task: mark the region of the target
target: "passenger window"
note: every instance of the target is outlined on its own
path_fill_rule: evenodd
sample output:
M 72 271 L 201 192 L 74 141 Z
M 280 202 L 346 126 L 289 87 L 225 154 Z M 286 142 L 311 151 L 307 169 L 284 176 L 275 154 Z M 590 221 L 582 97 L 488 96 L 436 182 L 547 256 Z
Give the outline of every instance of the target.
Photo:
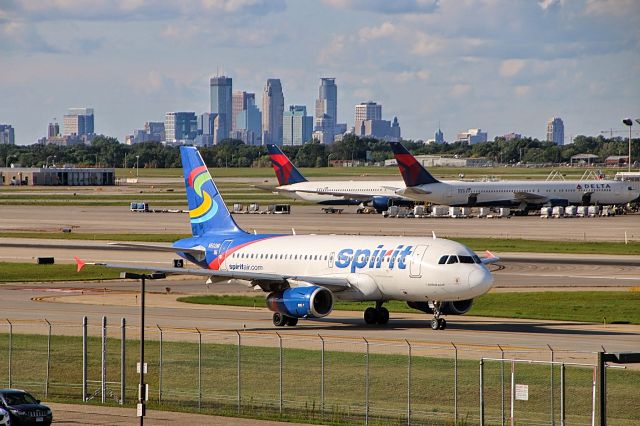
M 471 264 L 475 263 L 474 262 L 473 258 L 470 256 L 458 256 L 460 263 Z
M 453 255 L 451 255 L 448 260 L 447 263 L 448 264 L 453 264 L 458 263 L 458 259 L 457 256 Z
M 447 255 L 442 256 L 439 260 L 438 263 L 439 264 L 446 264 L 447 260 L 449 256 Z

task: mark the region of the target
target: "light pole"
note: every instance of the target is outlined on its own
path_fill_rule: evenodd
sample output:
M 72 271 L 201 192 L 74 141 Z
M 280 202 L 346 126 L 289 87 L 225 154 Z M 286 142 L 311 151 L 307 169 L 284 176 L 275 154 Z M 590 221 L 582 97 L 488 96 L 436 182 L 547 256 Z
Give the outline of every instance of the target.
M 95 167 L 98 168 L 98 154 L 96 154 L 98 153 L 94 154 L 96 158 L 95 163 Z
M 633 122 L 631 118 L 626 118 L 622 120 L 623 124 L 627 125 L 629 128 L 628 153 L 628 172 L 631 172 L 631 134 Z
M 5 167 L 10 167 L 9 163 L 9 159 L 12 158 L 16 158 L 18 157 L 14 154 L 9 154 L 6 156 L 5 163 Z
M 136 178 L 140 177 L 139 176 L 139 155 L 136 155 Z

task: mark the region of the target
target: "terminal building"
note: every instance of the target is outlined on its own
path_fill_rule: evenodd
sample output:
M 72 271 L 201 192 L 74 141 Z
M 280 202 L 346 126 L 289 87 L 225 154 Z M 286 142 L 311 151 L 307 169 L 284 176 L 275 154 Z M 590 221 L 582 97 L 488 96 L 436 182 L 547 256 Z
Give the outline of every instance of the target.
M 37 168 L 15 167 L 0 168 L 0 185 L 8 186 L 100 186 L 115 185 L 115 169 L 111 168 L 73 168 L 69 167 Z

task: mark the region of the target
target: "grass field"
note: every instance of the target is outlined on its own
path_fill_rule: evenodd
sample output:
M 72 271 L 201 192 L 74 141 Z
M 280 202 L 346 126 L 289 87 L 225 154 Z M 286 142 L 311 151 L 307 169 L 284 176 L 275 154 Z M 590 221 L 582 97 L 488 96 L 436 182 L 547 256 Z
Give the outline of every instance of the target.
M 240 392 L 240 414 L 246 417 L 338 424 L 363 424 L 365 401 L 369 404 L 369 424 L 406 424 L 408 357 L 404 354 L 387 354 L 384 347 L 372 345 L 369 356 L 349 342 L 339 343 L 328 341 L 322 359 L 318 342 L 309 343 L 309 349 L 290 348 L 284 341 L 281 357 L 278 347 L 260 347 L 261 341 L 243 332 L 240 351 L 232 339 L 224 344 L 219 336 L 202 334 L 202 346 L 197 345 L 197 335 L 193 332 L 191 341 L 163 341 L 161 371 L 160 366 L 160 347 L 157 339 L 145 342 L 145 360 L 149 366 L 146 381 L 149 385 L 150 407 L 155 408 L 233 415 L 237 413 Z M 454 359 L 430 356 L 429 348 L 416 349 L 411 359 L 411 396 L 412 422 L 438 425 L 453 424 Z M 82 338 L 53 335 L 51 341 L 51 364 L 48 400 L 80 403 L 82 372 Z M 14 328 L 12 347 L 14 363 L 11 386 L 27 389 L 43 400 L 47 360 L 47 336 L 18 334 Z M 520 425 L 549 418 L 551 390 L 549 365 L 516 364 L 517 383 L 529 384 L 530 400 L 525 403 L 518 401 L 514 407 Z M 609 394 L 609 421 L 618 425 L 634 425 L 640 421 L 640 372 L 609 370 L 607 383 Z M 459 424 L 477 424 L 479 407 L 479 360 L 462 357 L 457 362 L 457 399 Z M 591 368 L 567 367 L 565 375 L 567 418 L 569 424 L 589 424 L 591 410 Z M 503 385 L 500 378 L 500 363 L 484 362 L 485 417 L 491 424 L 500 423 L 500 397 L 502 385 L 508 397 L 510 390 L 508 374 Z M 107 386 L 110 404 L 120 397 L 120 340 L 109 338 L 107 342 Z M 88 337 L 88 392 L 99 402 L 100 356 L 100 338 Z M 138 377 L 135 370 L 139 347 L 136 340 L 126 340 L 126 406 L 133 407 Z M 558 367 L 553 369 L 555 412 L 558 419 L 560 371 Z M 4 356 L 0 366 L 0 386 L 8 386 L 8 365 Z M 7 354 L 8 335 L 0 333 L 0 354 Z M 321 384 L 324 388 L 324 410 L 321 410 Z M 279 414 L 280 389 L 282 389 L 282 414 Z M 320 375 L 324 364 L 324 383 Z M 368 388 L 364 389 L 368 371 Z
M 606 323 L 623 323 L 640 324 L 640 292 L 629 292 L 618 291 L 614 292 L 528 292 L 506 293 L 489 293 L 474 300 L 474 304 L 468 315 L 511 318 L 543 319 L 602 323 L 606 317 Z M 264 296 L 224 296 L 208 295 L 182 297 L 177 300 L 188 303 L 230 305 L 253 307 L 261 307 L 265 306 Z M 361 311 L 374 303 L 370 303 L 336 302 L 335 310 Z M 398 301 L 390 301 L 385 306 L 392 312 L 406 312 L 415 313 L 419 312 Z
M 20 263 L 0 262 L 0 283 L 15 282 L 38 282 L 95 280 L 110 279 L 114 279 L 119 277 L 119 271 L 88 265 L 79 273 L 76 272 L 76 265 L 66 264 L 40 265 L 33 263 Z

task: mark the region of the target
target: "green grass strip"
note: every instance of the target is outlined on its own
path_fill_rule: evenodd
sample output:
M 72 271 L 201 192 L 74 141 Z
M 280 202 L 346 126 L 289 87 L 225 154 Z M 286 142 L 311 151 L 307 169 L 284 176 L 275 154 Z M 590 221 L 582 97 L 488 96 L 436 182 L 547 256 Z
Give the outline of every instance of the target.
M 64 264 L 42 265 L 27 263 L 20 263 L 0 262 L 0 282 L 37 282 L 95 280 L 115 279 L 119 277 L 119 271 L 96 266 L 88 265 L 79 273 L 76 272 L 76 265 L 72 264 Z
M 594 322 L 623 323 L 640 324 L 640 292 L 602 292 L 534 292 L 490 293 L 476 299 L 472 308 L 468 315 L 511 318 L 542 319 L 589 322 Z M 265 307 L 264 296 L 209 295 L 181 297 L 179 301 L 189 303 L 251 307 Z M 336 302 L 335 310 L 360 311 L 374 304 L 367 302 Z M 409 308 L 404 302 L 392 301 L 384 305 L 392 312 L 405 312 L 416 313 L 419 311 Z

